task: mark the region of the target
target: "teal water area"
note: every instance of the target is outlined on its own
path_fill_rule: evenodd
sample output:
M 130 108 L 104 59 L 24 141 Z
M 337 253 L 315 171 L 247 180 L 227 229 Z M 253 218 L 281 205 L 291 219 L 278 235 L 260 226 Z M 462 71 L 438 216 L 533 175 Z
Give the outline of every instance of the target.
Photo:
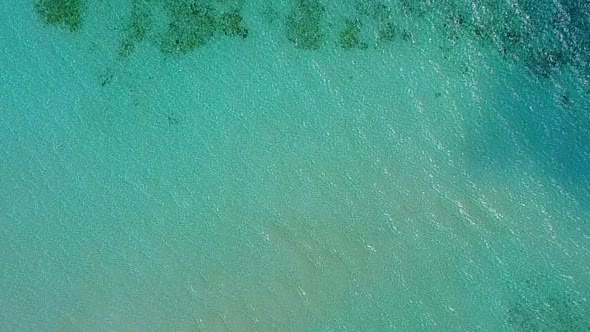
M 469 1 L 355 0 L 347 2 L 320 0 L 257 1 L 237 0 L 33 0 L 5 2 L 0 20 L 0 331 L 590 331 L 590 9 L 585 1 Z

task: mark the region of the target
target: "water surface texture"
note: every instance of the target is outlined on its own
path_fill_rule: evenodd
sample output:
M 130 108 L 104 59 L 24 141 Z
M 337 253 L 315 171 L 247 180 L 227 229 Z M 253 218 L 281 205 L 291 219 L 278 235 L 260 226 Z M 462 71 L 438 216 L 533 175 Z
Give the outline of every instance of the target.
M 590 5 L 584 0 L 349 0 L 118 0 L 3 0 L 0 23 L 0 331 L 590 331 Z

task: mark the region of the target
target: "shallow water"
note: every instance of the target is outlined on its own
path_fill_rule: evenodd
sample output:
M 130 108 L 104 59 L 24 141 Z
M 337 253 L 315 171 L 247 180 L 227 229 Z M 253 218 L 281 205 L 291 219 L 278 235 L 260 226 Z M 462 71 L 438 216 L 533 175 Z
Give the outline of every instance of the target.
M 582 1 L 535 3 L 528 1 L 353 1 L 344 6 L 335 1 L 297 0 L 279 2 L 131 0 L 121 2 L 43 0 L 14 4 L 0 14 L 0 62 L 5 66 L 0 77 L 0 270 L 0 331 L 223 330 L 578 331 L 590 331 L 590 37 L 590 8 Z

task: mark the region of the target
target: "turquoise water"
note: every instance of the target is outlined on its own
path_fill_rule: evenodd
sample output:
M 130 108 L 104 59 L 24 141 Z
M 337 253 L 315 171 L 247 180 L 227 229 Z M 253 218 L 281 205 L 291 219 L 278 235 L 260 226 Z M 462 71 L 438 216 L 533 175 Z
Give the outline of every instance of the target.
M 5 2 L 0 17 L 0 295 L 0 331 L 344 331 L 590 331 L 590 9 L 584 1 L 468 1 L 356 0 L 347 2 L 307 0 L 273 2 L 237 0 L 197 1 L 148 0 L 104 1 L 50 0 Z

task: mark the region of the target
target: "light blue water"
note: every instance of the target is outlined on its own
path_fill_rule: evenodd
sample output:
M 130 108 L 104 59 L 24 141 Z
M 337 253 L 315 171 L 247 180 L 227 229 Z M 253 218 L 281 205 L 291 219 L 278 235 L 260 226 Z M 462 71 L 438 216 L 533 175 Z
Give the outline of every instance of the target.
M 279 2 L 130 0 L 120 2 L 45 0 L 10 3 L 4 0 L 0 20 L 0 331 L 257 331 L 385 331 L 590 331 L 590 10 L 586 2 L 478 1 L 351 1 L 344 5 L 334 1 L 292 0 Z M 61 7 L 59 22 L 46 13 Z

